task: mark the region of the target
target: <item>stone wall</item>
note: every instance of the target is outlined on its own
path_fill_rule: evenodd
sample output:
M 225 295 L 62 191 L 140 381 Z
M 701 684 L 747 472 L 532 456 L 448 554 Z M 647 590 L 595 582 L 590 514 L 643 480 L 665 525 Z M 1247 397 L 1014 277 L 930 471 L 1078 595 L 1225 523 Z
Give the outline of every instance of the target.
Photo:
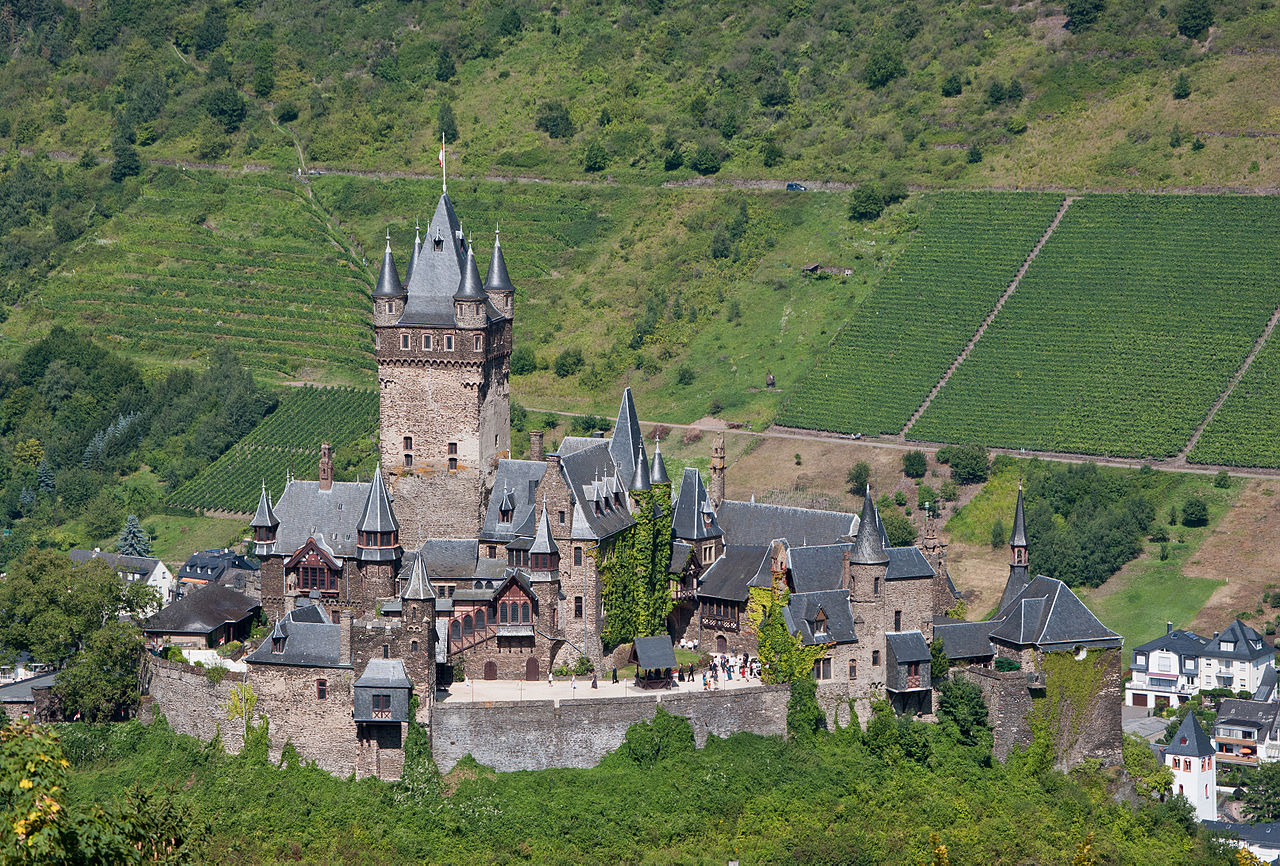
M 988 720 L 994 735 L 994 753 L 1001 761 L 1006 760 L 1013 746 L 1025 749 L 1031 744 L 1033 737 L 1028 717 L 1032 707 L 1032 696 L 1028 687 L 1027 673 L 1022 670 L 1002 672 L 973 665 L 960 668 L 952 668 L 952 675 L 970 681 L 981 689 L 988 711 Z
M 441 772 L 447 772 L 467 753 L 480 763 L 503 771 L 592 766 L 621 743 L 630 724 L 654 718 L 659 701 L 669 713 L 688 717 L 700 747 L 711 732 L 721 737 L 744 731 L 764 735 L 785 735 L 788 688 L 784 686 L 761 686 L 720 692 L 700 692 L 654 696 L 649 695 L 561 701 L 558 707 L 550 700 L 541 701 L 437 704 L 433 715 L 433 755 Z
M 238 753 L 243 743 L 241 728 L 227 721 L 227 708 L 232 687 L 240 682 L 242 674 L 228 673 L 219 684 L 214 684 L 205 674 L 203 669 L 166 660 L 146 652 L 140 670 L 140 682 L 143 700 L 139 715 L 145 722 L 157 713 L 162 714 L 175 731 L 210 741 L 220 731 L 228 752 Z

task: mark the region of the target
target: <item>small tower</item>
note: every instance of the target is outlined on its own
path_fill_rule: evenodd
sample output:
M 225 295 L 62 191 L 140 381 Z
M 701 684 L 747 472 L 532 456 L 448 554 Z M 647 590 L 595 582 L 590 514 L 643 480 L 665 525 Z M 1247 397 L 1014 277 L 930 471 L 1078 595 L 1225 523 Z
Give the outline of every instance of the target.
M 253 530 L 254 542 L 254 555 L 260 557 L 273 552 L 280 520 L 274 514 L 270 494 L 266 491 L 264 479 L 257 509 L 250 525 Z
M 468 244 L 466 261 L 461 279 L 457 290 L 453 296 L 455 317 L 458 328 L 473 329 L 484 329 L 488 323 L 486 308 L 488 297 L 484 291 L 479 275 L 473 247 Z
M 406 292 L 410 282 L 421 251 L 422 242 L 421 241 L 420 226 L 415 221 L 415 238 L 406 269 L 403 282 Z
M 391 248 L 389 229 L 386 238 L 386 247 L 378 280 L 373 293 L 375 327 L 392 325 L 399 319 L 403 311 L 406 292 L 399 279 Z
M 330 443 L 324 442 L 321 447 L 321 452 L 318 477 L 320 491 L 331 491 L 333 482 L 333 467 Z
M 385 562 L 399 559 L 402 554 L 399 538 L 399 526 L 394 514 L 389 497 L 384 485 L 380 462 L 375 470 L 366 501 L 357 528 L 357 562 Z
M 484 290 L 494 307 L 504 316 L 508 318 L 513 318 L 513 302 L 515 290 L 510 280 L 498 236 L 498 232 L 495 228 L 495 239 L 492 257 L 490 261 L 484 282 Z
M 559 546 L 552 537 L 546 504 L 544 503 L 535 538 L 530 550 L 531 562 L 531 579 L 536 580 L 554 580 L 559 578 Z
M 857 535 L 849 555 L 849 578 L 851 594 L 855 601 L 873 601 L 879 597 L 882 589 L 880 583 L 889 560 L 885 552 L 879 516 L 868 485 L 865 491 Z
M 629 490 L 634 493 L 639 492 L 646 492 L 651 490 L 651 483 L 650 468 L 642 447 L 637 450 L 636 468 L 632 479 L 630 483 Z M 633 500 L 634 507 L 638 509 L 640 505 L 638 501 Z
M 1194 712 L 1188 712 L 1169 745 L 1163 751 L 1165 764 L 1172 770 L 1174 779 L 1172 787 L 1172 794 L 1185 796 L 1191 804 L 1199 821 L 1217 821 L 1216 790 L 1216 750 L 1212 740 L 1202 729 Z
M 1000 607 L 1001 611 L 1024 590 L 1030 581 L 1028 555 L 1028 542 L 1025 524 L 1023 492 L 1020 484 L 1015 512 L 1013 529 L 1010 539 L 1011 556 L 1010 573 L 1001 601 Z
M 402 615 L 406 622 L 415 622 L 432 623 L 434 619 L 434 606 L 437 596 L 427 576 L 422 556 L 417 556 L 414 561 L 409 578 L 401 597 L 404 603 Z
M 712 445 L 712 453 L 710 467 L 710 479 L 709 492 L 712 505 L 718 509 L 723 502 L 725 497 L 726 470 L 725 443 L 723 433 L 717 433 Z
M 650 481 L 652 485 L 667 484 L 671 484 L 660 449 L 660 441 L 655 438 L 655 452 L 650 473 Z

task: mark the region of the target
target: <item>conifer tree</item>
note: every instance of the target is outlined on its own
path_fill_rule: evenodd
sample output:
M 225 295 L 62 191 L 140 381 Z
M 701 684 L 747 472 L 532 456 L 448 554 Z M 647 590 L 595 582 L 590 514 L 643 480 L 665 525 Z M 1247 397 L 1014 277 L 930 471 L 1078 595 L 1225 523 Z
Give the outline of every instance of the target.
M 137 515 L 129 515 L 117 541 L 116 548 L 119 553 L 132 556 L 147 557 L 153 556 L 150 539 L 140 526 Z

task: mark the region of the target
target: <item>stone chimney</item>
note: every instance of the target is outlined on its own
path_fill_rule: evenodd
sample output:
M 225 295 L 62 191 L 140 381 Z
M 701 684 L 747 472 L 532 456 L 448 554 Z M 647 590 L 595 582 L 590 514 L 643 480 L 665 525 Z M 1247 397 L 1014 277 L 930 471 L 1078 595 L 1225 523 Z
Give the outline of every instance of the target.
M 330 443 L 326 442 L 321 445 L 321 453 L 319 467 L 319 489 L 323 491 L 328 491 L 332 489 L 333 479 L 333 467 Z
M 340 630 L 339 635 L 339 664 L 348 665 L 352 664 L 352 625 L 353 615 L 351 609 L 344 609 L 340 612 L 339 621 Z
M 851 593 L 853 588 L 853 574 L 851 562 L 851 555 L 849 550 L 845 550 L 842 555 L 842 583 L 842 587 Z
M 545 458 L 544 449 L 544 431 L 540 430 L 534 430 L 529 432 L 530 444 L 530 460 L 542 462 Z
M 712 505 L 718 509 L 724 501 L 725 495 L 725 476 L 726 472 L 725 443 L 723 433 L 717 433 L 712 445 L 712 452 L 710 468 L 710 486 L 709 493 Z
M 1173 626 L 1172 622 L 1168 621 L 1166 623 L 1166 635 L 1171 634 L 1172 630 L 1173 630 Z

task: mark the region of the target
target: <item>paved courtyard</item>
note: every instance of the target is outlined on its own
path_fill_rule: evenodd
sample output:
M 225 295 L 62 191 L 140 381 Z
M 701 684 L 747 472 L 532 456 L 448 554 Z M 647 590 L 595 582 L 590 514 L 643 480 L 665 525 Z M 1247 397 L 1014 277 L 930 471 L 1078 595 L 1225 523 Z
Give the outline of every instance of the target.
M 437 700 L 451 703 L 534 700 L 553 700 L 557 703 L 567 700 L 584 700 L 625 696 L 671 694 L 678 692 L 703 691 L 701 675 L 697 674 L 692 682 L 675 682 L 671 689 L 642 689 L 635 686 L 632 677 L 626 676 L 619 669 L 619 683 L 613 684 L 608 673 L 598 679 L 598 689 L 591 689 L 591 675 L 577 678 L 576 689 L 568 679 L 557 679 L 550 686 L 545 679 L 535 682 L 508 680 L 468 680 L 454 683 L 448 690 L 437 690 Z M 748 677 L 742 680 L 736 674 L 732 680 L 726 682 L 723 677 L 712 687 L 717 690 L 734 689 L 761 685 L 759 678 Z

